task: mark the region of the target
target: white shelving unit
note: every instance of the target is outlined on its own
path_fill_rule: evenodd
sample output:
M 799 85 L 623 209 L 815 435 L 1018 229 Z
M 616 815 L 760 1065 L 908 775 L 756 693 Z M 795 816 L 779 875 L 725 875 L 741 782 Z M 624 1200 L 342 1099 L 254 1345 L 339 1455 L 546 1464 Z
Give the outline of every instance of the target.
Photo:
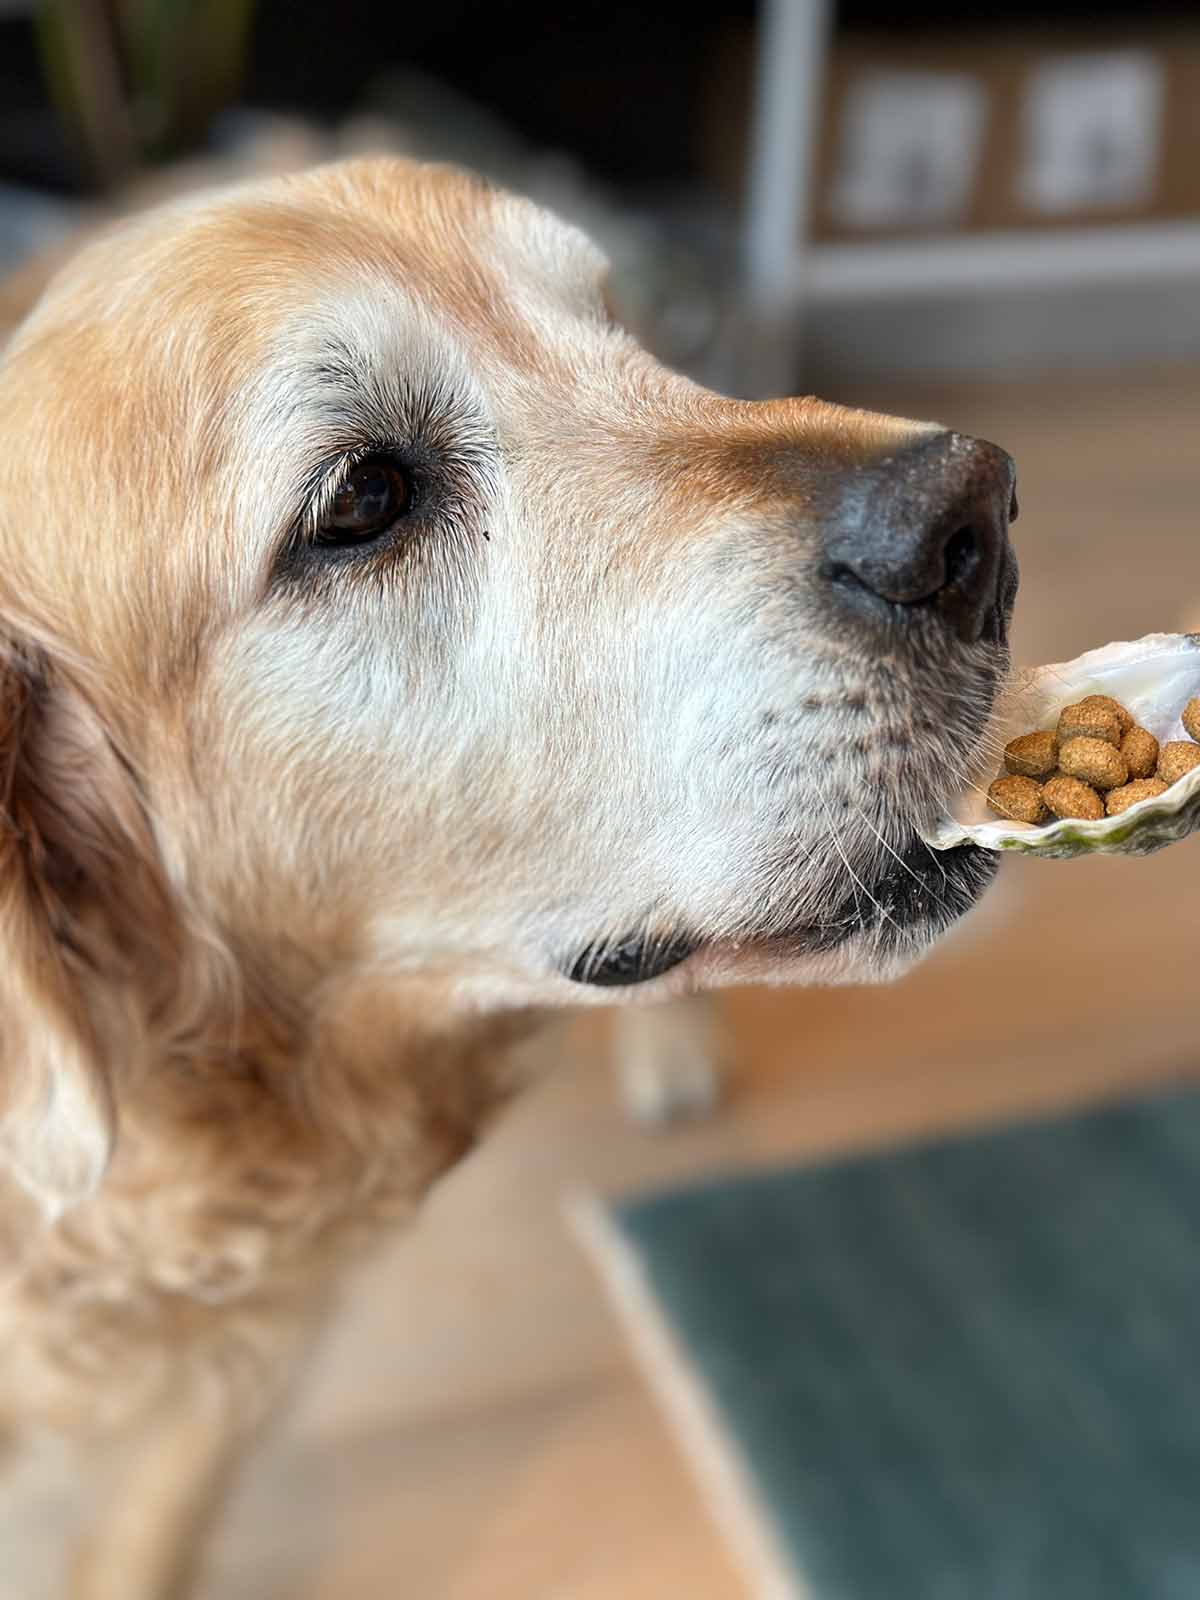
M 745 317 L 742 386 L 759 393 L 785 392 L 802 330 L 802 310 L 810 293 L 811 253 L 808 247 L 808 223 L 826 54 L 834 18 L 832 0 L 765 0 L 760 11 L 743 248 Z
M 833 0 L 764 0 L 760 14 L 753 127 L 742 244 L 739 388 L 750 394 L 784 393 L 794 389 L 802 354 L 849 372 L 963 370 L 985 362 L 998 371 L 1051 363 L 1200 356 L 1200 221 L 993 233 L 929 239 L 826 245 L 811 242 L 808 224 L 826 57 L 835 20 Z

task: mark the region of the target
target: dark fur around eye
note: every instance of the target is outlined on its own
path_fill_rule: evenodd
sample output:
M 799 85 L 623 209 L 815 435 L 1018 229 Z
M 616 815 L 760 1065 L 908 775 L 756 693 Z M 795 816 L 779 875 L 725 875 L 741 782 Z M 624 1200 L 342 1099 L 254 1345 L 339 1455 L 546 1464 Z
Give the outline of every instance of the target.
M 282 534 L 270 571 L 269 584 L 326 583 L 355 571 L 383 578 L 396 571 L 399 559 L 418 558 L 422 570 L 438 570 L 478 549 L 485 542 L 499 481 L 499 452 L 490 424 L 447 385 L 397 383 L 393 391 L 365 384 L 359 366 L 344 373 L 343 394 L 329 393 L 340 373 L 321 368 L 305 372 L 305 389 L 323 398 L 329 445 L 295 484 L 292 519 Z

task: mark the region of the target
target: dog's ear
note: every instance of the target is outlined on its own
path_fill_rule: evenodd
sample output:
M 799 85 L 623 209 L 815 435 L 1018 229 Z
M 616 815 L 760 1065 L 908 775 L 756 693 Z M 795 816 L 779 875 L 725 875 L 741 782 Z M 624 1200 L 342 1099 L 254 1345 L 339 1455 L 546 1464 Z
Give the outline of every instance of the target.
M 115 1137 L 113 1072 L 123 1048 L 135 1048 L 108 996 L 119 991 L 138 944 L 145 945 L 162 898 L 148 827 L 132 777 L 87 697 L 37 649 L 0 637 L 0 1161 L 52 1213 L 89 1194 L 106 1170 Z

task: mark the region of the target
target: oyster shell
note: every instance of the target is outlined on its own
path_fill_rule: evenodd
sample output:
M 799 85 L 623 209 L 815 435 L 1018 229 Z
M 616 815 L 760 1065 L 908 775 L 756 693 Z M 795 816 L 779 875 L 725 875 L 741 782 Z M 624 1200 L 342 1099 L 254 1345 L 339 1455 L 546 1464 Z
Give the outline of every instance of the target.
M 1060 709 L 1093 693 L 1112 695 L 1161 742 L 1188 739 L 1180 718 L 1187 700 L 1200 694 L 1200 634 L 1151 634 L 1139 640 L 1105 645 L 1068 662 L 1039 667 L 1016 675 L 1002 697 L 990 727 L 1000 747 L 1021 733 L 1055 726 Z M 1062 858 L 1092 853 L 1148 854 L 1187 835 L 1200 825 L 1200 766 L 1185 775 L 1160 796 L 1145 799 L 1117 816 L 1091 821 L 1064 818 L 1040 825 L 1002 820 L 988 809 L 983 793 L 999 768 L 999 759 L 989 757 L 987 770 L 973 774 L 978 788 L 966 794 L 926 837 L 935 848 L 948 849 L 970 841 L 987 849 Z

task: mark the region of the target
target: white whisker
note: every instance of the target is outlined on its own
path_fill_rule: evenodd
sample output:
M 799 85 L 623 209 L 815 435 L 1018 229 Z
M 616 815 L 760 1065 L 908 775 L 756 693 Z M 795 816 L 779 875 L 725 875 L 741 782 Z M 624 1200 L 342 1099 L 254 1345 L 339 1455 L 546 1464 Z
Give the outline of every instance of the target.
M 818 788 L 817 793 L 828 818 L 833 843 L 855 886 L 854 894 L 857 908 L 858 904 L 857 890 L 860 888 L 877 911 L 882 919 L 894 923 L 889 911 L 879 902 L 855 872 L 843 847 L 827 801 Z
M 889 842 L 862 809 L 856 806 L 859 815 L 883 846 L 924 891 L 930 887 L 912 868 Z M 935 897 L 943 910 L 949 913 L 949 908 L 943 898 L 935 893 Z M 942 867 L 943 880 L 947 882 L 945 871 Z

